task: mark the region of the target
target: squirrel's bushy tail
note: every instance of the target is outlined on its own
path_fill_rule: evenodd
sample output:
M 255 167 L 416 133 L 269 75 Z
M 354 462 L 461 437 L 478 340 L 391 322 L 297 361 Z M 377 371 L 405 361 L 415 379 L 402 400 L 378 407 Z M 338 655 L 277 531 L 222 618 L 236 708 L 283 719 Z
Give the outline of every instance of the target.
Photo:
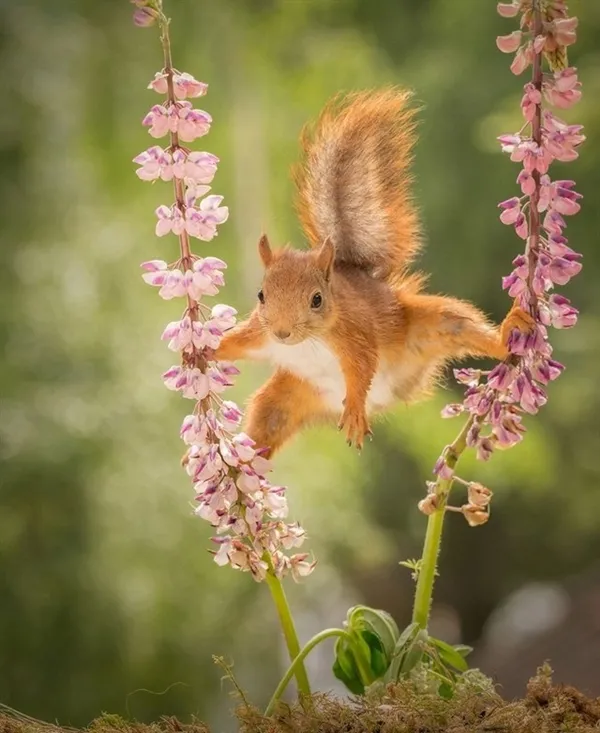
M 392 88 L 359 92 L 331 99 L 314 124 L 306 126 L 301 139 L 304 155 L 294 174 L 297 187 L 297 210 L 302 226 L 311 246 L 317 246 L 329 235 L 336 246 L 336 261 L 361 267 L 375 277 L 385 279 L 403 274 L 407 266 L 417 253 L 421 243 L 419 220 L 412 198 L 412 181 L 410 167 L 415 139 L 415 108 L 410 105 L 411 92 Z

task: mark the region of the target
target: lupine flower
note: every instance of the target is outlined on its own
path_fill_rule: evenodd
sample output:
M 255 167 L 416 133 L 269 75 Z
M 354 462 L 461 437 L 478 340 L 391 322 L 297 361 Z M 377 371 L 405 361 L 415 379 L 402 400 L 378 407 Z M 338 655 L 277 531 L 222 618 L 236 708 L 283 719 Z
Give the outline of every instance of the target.
M 576 69 L 572 68 L 568 68 L 560 71 L 554 72 L 554 79 L 550 81 L 544 81 L 542 87 L 544 95 L 549 104 L 565 110 L 577 103 L 581 98 L 580 83 L 577 77 Z
M 565 285 L 581 271 L 581 255 L 570 248 L 565 234 L 566 218 L 580 212 L 580 197 L 572 180 L 552 180 L 549 171 L 553 161 L 568 162 L 577 159 L 579 146 L 585 139 L 580 125 L 568 124 L 543 107 L 545 102 L 560 109 L 571 107 L 582 97 L 575 67 L 551 69 L 551 73 L 542 73 L 541 64 L 536 64 L 532 81 L 525 84 L 521 107 L 525 125 L 518 133 L 498 137 L 502 148 L 512 161 L 523 165 L 516 179 L 522 195 L 509 198 L 499 204 L 501 223 L 513 226 L 518 236 L 526 241 L 526 251 L 513 258 L 513 271 L 502 279 L 502 286 L 521 308 L 532 317 L 534 324 L 528 333 L 514 330 L 507 341 L 511 357 L 488 373 L 472 369 L 455 369 L 455 379 L 467 387 L 462 404 L 448 404 L 441 413 L 446 418 L 469 412 L 470 422 L 465 444 L 476 449 L 478 460 L 488 460 L 497 448 L 508 448 L 520 443 L 526 430 L 522 420 L 523 414 L 536 414 L 548 400 L 547 385 L 560 376 L 565 367 L 553 358 L 548 328 L 571 328 L 577 323 L 578 312 L 565 297 L 553 291 L 556 286 Z M 499 15 L 508 18 L 522 14 L 520 29 L 497 39 L 498 49 L 507 53 L 517 51 L 510 70 L 519 75 L 532 63 L 536 55 L 554 53 L 575 42 L 577 19 L 569 18 L 564 0 L 549 1 L 540 11 L 524 0 L 497 5 Z M 472 527 L 488 520 L 488 514 L 479 495 L 472 490 L 462 512 Z M 433 468 L 439 479 L 451 479 L 454 473 L 445 462 L 445 452 Z M 420 509 L 432 510 L 431 492 Z M 535 25 L 543 31 L 531 40 Z M 542 13 L 541 23 L 536 23 L 536 12 Z
M 171 107 L 169 113 L 169 125 L 171 132 L 177 133 L 182 141 L 187 142 L 191 142 L 200 137 L 208 133 L 213 118 L 204 111 L 193 109 L 190 102 L 185 101 Z
M 164 137 L 169 131 L 169 116 L 167 108 L 162 105 L 157 104 L 152 107 L 142 121 L 142 124 L 150 128 L 149 132 L 152 137 L 157 138 Z
M 201 96 L 206 94 L 208 88 L 207 84 L 197 81 L 193 76 L 187 73 L 173 72 L 173 85 L 175 98 L 179 100 Z M 167 73 L 163 70 L 162 72 L 157 72 L 154 79 L 149 83 L 148 88 L 153 90 L 160 94 L 165 95 L 168 93 Z
M 521 109 L 524 117 L 528 122 L 532 121 L 535 115 L 537 106 L 541 103 L 541 92 L 531 83 L 527 83 L 524 88 L 524 95 L 521 104 Z
M 155 230 L 157 236 L 164 236 L 169 233 L 179 236 L 185 231 L 189 235 L 210 242 L 217 234 L 217 226 L 228 219 L 228 207 L 219 206 L 224 197 L 212 195 L 201 200 L 199 207 L 189 204 L 183 207 L 176 203 L 171 206 L 161 205 L 156 210 L 157 222 Z M 195 202 L 197 189 L 192 197 Z M 203 192 L 209 187 L 202 187 Z
M 187 449 L 182 462 L 193 486 L 196 515 L 210 523 L 215 531 L 213 556 L 216 563 L 250 573 L 256 581 L 263 581 L 269 571 L 280 577 L 288 573 L 297 580 L 311 573 L 315 565 L 306 553 L 285 554 L 303 543 L 306 532 L 296 523 L 286 523 L 288 508 L 284 487 L 272 485 L 267 478 L 272 466 L 248 434 L 238 432 L 244 414 L 235 403 L 221 398 L 239 372 L 233 364 L 214 361 L 213 356 L 225 332 L 236 324 L 236 310 L 226 304 L 216 304 L 209 310 L 201 301 L 204 297 L 216 295 L 224 284 L 223 270 L 228 266 L 217 257 L 199 257 L 189 250 L 189 236 L 210 242 L 216 235 L 218 226 L 228 219 L 228 207 L 222 206 L 223 196 L 208 193 L 217 168 L 218 158 L 209 152 L 191 151 L 181 145 L 207 133 L 212 121 L 208 113 L 194 109 L 187 98 L 205 95 L 207 86 L 185 73 L 167 67 L 156 74 L 148 88 L 167 97 L 162 103 L 153 106 L 142 122 L 153 138 L 170 137 L 169 147 L 151 146 L 133 159 L 140 166 L 136 172 L 140 180 L 173 180 L 176 200 L 173 204 L 163 204 L 156 209 L 156 234 L 161 237 L 171 233 L 179 237 L 181 254 L 178 260 L 170 264 L 160 258 L 142 262 L 143 280 L 156 288 L 163 299 L 185 298 L 185 309 L 180 318 L 166 325 L 161 338 L 181 359 L 163 373 L 163 385 L 195 403 L 183 420 L 179 433 Z M 139 10 L 145 10 L 144 0 L 134 0 Z
M 519 48 L 510 67 L 512 72 L 516 75 L 522 74 L 533 61 L 534 51 L 531 43 L 527 43 Z
M 188 153 L 178 148 L 173 155 L 173 173 L 176 177 L 184 179 L 188 182 L 196 184 L 208 184 L 213 180 L 219 159 L 210 153 L 195 151 Z
M 576 42 L 576 35 L 575 30 L 578 24 L 578 19 L 575 17 L 569 18 L 557 19 L 552 22 L 549 27 L 550 31 L 550 39 L 554 46 L 567 46 Z
M 141 180 L 152 181 L 160 178 L 165 181 L 171 180 L 173 176 L 172 156 L 157 145 L 152 147 L 141 153 L 133 159 L 133 162 L 138 163 L 141 167 L 135 172 Z
M 204 135 L 209 131 L 212 119 L 209 114 L 201 110 L 194 109 L 189 101 L 175 102 L 170 106 L 154 105 L 144 118 L 142 124 L 148 127 L 150 135 L 155 138 L 161 138 L 170 133 L 177 134 L 182 141 L 191 142 Z

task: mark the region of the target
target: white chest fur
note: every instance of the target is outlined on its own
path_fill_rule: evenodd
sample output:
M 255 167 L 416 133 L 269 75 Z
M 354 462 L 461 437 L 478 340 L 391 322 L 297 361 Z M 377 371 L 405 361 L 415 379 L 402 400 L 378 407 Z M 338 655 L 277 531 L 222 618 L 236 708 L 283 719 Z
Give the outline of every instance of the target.
M 311 382 L 320 392 L 328 408 L 336 412 L 341 412 L 346 391 L 344 377 L 337 357 L 325 343 L 316 339 L 308 339 L 298 344 L 289 346 L 272 340 L 259 351 L 252 355 L 256 358 L 266 359 L 278 367 L 287 369 L 299 377 Z M 393 370 L 392 365 L 383 363 L 373 379 L 367 400 L 368 411 L 388 407 L 394 400 L 394 386 L 397 380 L 397 367 Z

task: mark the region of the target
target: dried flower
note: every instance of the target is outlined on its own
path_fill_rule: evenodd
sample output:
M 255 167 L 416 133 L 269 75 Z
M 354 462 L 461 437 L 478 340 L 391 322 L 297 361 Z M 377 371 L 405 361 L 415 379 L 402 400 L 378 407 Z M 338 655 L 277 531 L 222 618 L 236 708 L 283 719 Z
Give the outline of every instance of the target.
M 434 513 L 438 507 L 438 503 L 437 496 L 433 493 L 429 493 L 424 500 L 419 501 L 418 506 L 419 511 L 428 516 Z
M 488 507 L 493 495 L 490 489 L 477 482 L 470 482 L 468 485 L 468 499 L 469 505 L 473 505 L 482 508 Z
M 461 510 L 470 527 L 479 526 L 487 522 L 489 518 L 489 512 L 476 505 L 470 504 L 466 504 L 461 507 Z

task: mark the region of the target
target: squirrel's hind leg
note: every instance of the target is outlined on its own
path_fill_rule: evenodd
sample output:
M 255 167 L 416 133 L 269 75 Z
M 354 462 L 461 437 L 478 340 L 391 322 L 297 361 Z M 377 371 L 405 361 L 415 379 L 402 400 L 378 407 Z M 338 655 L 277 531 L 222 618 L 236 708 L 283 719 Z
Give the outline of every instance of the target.
M 269 457 L 306 424 L 326 416 L 326 410 L 318 390 L 308 382 L 285 370 L 279 368 L 272 377 L 251 397 L 247 412 L 245 432 L 256 442 L 257 448 L 267 448 L 265 455 Z
M 504 320 L 499 328 L 494 326 L 479 309 L 467 302 L 443 296 L 417 295 L 407 306 L 409 345 L 416 349 L 423 355 L 432 359 L 451 359 L 472 356 L 490 357 L 501 360 L 508 356 L 507 341 L 514 328 L 528 333 L 535 325 L 533 318 L 515 304 Z

